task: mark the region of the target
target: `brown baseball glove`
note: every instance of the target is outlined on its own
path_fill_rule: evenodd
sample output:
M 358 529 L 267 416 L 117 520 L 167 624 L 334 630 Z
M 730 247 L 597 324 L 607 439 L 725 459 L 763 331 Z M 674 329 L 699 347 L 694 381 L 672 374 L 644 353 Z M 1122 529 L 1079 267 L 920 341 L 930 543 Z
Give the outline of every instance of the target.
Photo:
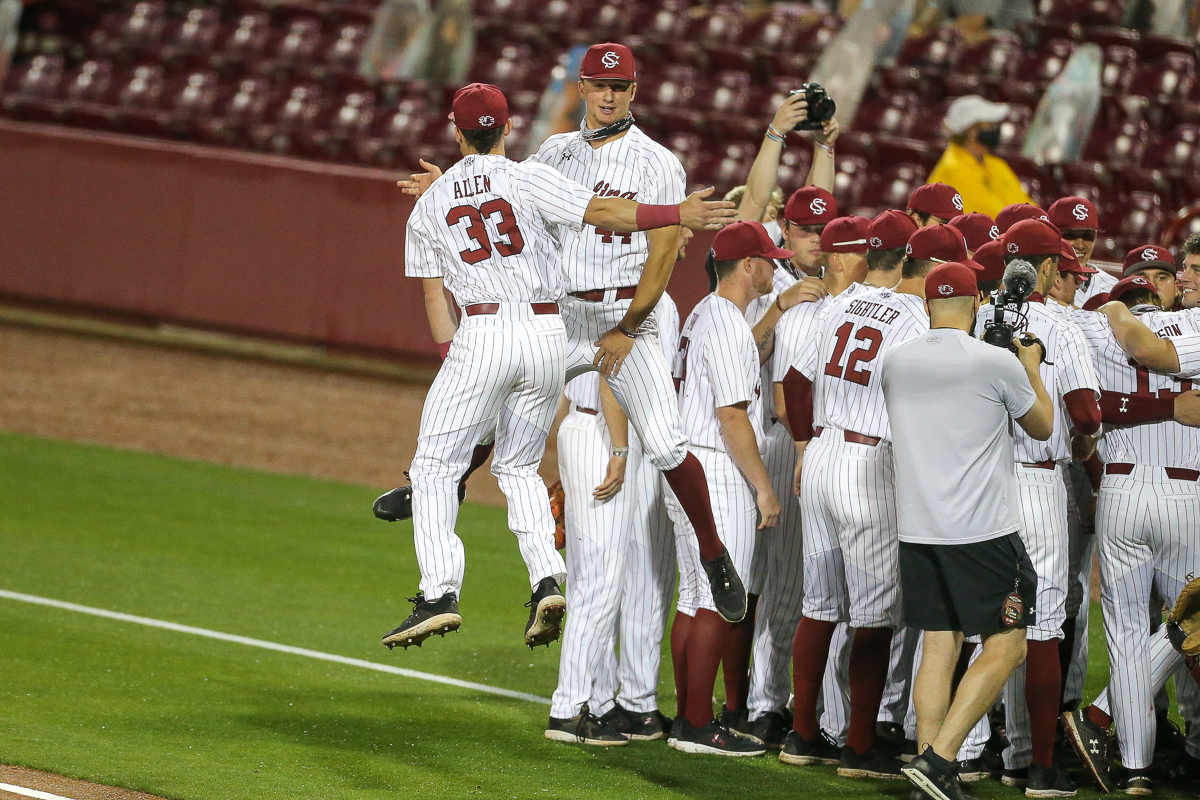
M 1168 617 L 1168 635 L 1173 647 L 1186 656 L 1193 657 L 1200 656 L 1200 578 L 1192 578 L 1180 593 Z
M 551 511 L 556 525 L 555 534 L 555 548 L 562 550 L 565 546 L 565 496 L 561 481 L 557 481 L 548 488 Z

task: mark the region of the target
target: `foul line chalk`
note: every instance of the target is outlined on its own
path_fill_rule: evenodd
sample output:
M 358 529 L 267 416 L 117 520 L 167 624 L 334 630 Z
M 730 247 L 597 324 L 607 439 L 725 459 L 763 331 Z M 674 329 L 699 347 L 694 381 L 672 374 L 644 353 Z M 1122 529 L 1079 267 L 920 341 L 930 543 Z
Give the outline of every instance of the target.
M 19 795 L 40 800 L 69 800 L 71 799 L 59 795 L 4 783 L 0 783 L 0 791 Z
M 536 695 L 378 663 L 268 641 L 92 607 L 6 590 L 0 590 L 0 598 L 65 610 L 238 644 L 397 675 L 411 679 L 443 684 L 525 701 L 549 705 L 551 700 Z M 53 795 L 41 793 L 27 796 L 57 800 L 64 800 Z M 34 790 L 21 790 L 28 793 Z

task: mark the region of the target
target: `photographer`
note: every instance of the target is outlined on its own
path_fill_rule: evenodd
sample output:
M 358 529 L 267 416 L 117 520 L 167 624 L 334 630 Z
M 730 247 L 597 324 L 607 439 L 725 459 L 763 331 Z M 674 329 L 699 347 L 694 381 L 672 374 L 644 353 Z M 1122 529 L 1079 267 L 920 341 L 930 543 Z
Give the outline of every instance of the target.
M 1023 544 L 1010 420 L 1014 420 L 1034 439 L 1045 442 L 1054 432 L 1054 406 L 1038 374 L 1041 351 L 1014 340 L 1018 358 L 969 336 L 980 304 L 974 269 L 958 262 L 936 266 L 926 277 L 925 292 L 931 330 L 888 351 L 882 361 L 882 385 L 892 433 L 900 546 L 900 574 L 905 624 L 924 631 L 924 656 L 913 687 L 920 755 L 901 770 L 909 780 L 936 800 L 961 799 L 954 759 L 966 735 L 991 705 L 1026 653 L 1025 629 L 1034 625 L 1037 578 Z M 982 636 L 982 653 L 963 675 L 951 701 L 951 688 L 963 636 Z

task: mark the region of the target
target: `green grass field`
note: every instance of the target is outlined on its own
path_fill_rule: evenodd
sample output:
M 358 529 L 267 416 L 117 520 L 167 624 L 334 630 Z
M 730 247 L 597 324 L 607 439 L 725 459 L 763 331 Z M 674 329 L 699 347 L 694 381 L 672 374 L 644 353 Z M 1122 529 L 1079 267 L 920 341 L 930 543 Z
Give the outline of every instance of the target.
M 908 798 L 908 785 L 839 780 L 831 768 L 788 768 L 773 758 L 740 760 L 678 754 L 659 741 L 606 751 L 548 742 L 541 736 L 549 706 L 0 598 L 0 761 L 188 800 L 248 798 L 604 798 L 809 796 Z M 529 586 L 503 510 L 466 505 L 459 523 L 469 556 L 461 633 L 409 650 L 386 651 L 378 639 L 407 616 L 417 577 L 410 523 L 386 524 L 371 518 L 372 489 L 0 433 L 0 552 L 4 552 L 0 588 L 399 666 L 549 697 L 555 685 L 559 646 L 530 652 L 522 643 Z M 1017 797 L 1017 792 L 990 781 L 971 789 L 979 798 Z M 668 660 L 663 660 L 662 707 L 669 714 L 675 707 Z M 1106 680 L 1106 660 L 1097 658 L 1090 679 L 1090 695 Z M 1098 624 L 1093 626 L 1096 652 L 1103 652 Z

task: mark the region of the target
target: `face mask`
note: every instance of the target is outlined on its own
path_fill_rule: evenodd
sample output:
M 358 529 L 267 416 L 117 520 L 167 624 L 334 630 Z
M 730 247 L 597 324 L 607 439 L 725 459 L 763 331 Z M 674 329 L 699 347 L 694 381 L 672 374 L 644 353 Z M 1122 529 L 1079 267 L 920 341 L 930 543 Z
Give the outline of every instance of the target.
M 990 150 L 994 149 L 1000 144 L 1001 132 L 999 126 L 980 129 L 976 135 L 979 143 Z

